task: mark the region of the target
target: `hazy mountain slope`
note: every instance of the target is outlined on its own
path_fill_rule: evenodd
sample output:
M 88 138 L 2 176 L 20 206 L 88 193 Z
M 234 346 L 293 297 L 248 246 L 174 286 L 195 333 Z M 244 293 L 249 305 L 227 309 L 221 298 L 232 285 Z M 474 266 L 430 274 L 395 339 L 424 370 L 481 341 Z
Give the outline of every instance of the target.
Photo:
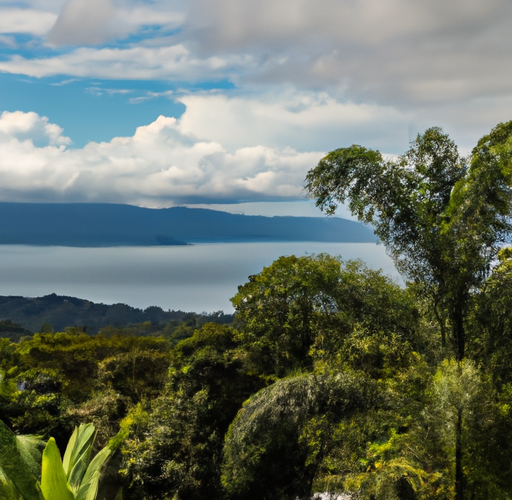
M 339 218 L 287 217 L 245 216 L 204 209 L 193 209 L 178 207 L 163 209 L 149 209 L 127 205 L 105 204 L 44 204 L 0 203 L 0 244 L 20 244 L 76 246 L 171 245 L 199 242 L 284 241 L 368 242 L 375 242 L 376 238 L 370 229 L 359 223 Z

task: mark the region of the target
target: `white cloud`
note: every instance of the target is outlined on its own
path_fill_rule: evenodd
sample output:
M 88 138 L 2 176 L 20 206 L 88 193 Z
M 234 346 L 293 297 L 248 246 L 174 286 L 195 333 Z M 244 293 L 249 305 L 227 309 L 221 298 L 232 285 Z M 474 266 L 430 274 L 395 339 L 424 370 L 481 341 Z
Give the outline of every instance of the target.
M 130 89 L 105 88 L 101 87 L 89 87 L 85 89 L 85 93 L 89 93 L 97 96 L 108 95 L 110 96 L 118 94 L 128 94 L 134 91 Z
M 169 5 L 165 10 L 157 5 L 135 4 L 127 2 L 119 2 L 115 4 L 110 0 L 68 0 L 63 7 L 59 17 L 48 35 L 48 41 L 58 45 L 95 45 L 116 38 L 123 38 L 149 26 L 157 26 L 164 30 L 174 29 L 183 22 L 184 18 L 182 13 L 169 10 Z
M 109 142 L 89 143 L 84 148 L 66 149 L 70 142 L 60 127 L 35 113 L 5 112 L 0 115 L 0 201 L 44 201 L 49 200 L 118 202 L 152 206 L 168 206 L 185 203 L 228 203 L 241 201 L 250 202 L 266 200 L 295 200 L 303 197 L 303 185 L 306 172 L 316 164 L 326 151 L 356 143 L 391 153 L 403 153 L 407 148 L 408 139 L 424 129 L 422 121 L 410 127 L 410 118 L 389 107 L 341 102 L 327 93 L 299 92 L 289 89 L 277 95 L 261 93 L 229 97 L 213 93 L 182 95 L 180 99 L 187 109 L 179 119 L 161 116 L 151 124 L 138 128 L 133 136 L 112 138 Z M 479 127 L 482 136 L 495 122 L 483 129 L 492 114 L 484 114 L 492 102 L 484 100 L 479 104 L 485 125 L 471 121 L 470 110 L 461 116 L 452 109 L 444 109 L 443 119 L 457 124 L 464 131 L 464 120 L 468 131 Z M 479 139 L 468 134 L 472 145 Z M 425 121 L 431 117 L 425 108 Z
M 280 148 L 289 147 L 302 151 L 325 151 L 361 142 L 363 136 L 366 145 L 391 151 L 402 151 L 408 145 L 408 116 L 391 107 L 345 102 L 326 93 L 310 92 L 299 92 L 289 89 L 281 92 L 267 92 L 236 96 L 230 98 L 221 94 L 190 94 L 178 98 L 186 107 L 186 111 L 180 120 L 180 130 L 185 134 L 207 137 L 220 143 L 229 148 L 239 148 L 248 144 L 255 145 L 263 145 Z
M 132 203 L 150 206 L 165 206 L 187 201 L 283 199 L 296 199 L 302 196 L 302 184 L 306 171 L 317 162 L 322 154 L 313 152 L 300 153 L 288 148 L 283 150 L 261 146 L 246 147 L 228 151 L 219 143 L 209 140 L 199 140 L 181 132 L 178 120 L 161 116 L 154 122 L 138 129 L 133 137 L 119 137 L 103 143 L 90 143 L 81 149 L 66 149 L 62 144 L 67 142 L 60 128 L 34 113 L 3 113 L 0 118 L 0 200 L 34 201 L 50 199 L 68 201 L 99 201 Z M 46 145 L 38 146 L 35 139 L 40 140 L 42 133 L 46 138 Z
M 63 130 L 58 125 L 50 123 L 47 117 L 41 117 L 33 112 L 24 113 L 20 111 L 10 112 L 4 111 L 0 116 L 0 141 L 4 143 L 13 141 L 33 143 L 44 143 L 55 146 L 67 145 L 71 142 L 69 138 L 62 135 Z
M 136 104 L 149 100 L 156 98 L 165 97 L 170 98 L 174 96 L 175 92 L 171 90 L 166 90 L 168 91 L 157 92 L 147 91 L 144 95 L 137 97 L 128 99 L 131 104 Z
M 201 59 L 196 57 L 183 45 L 174 45 L 169 47 L 151 47 L 135 46 L 127 49 L 113 48 L 79 48 L 65 54 L 47 58 L 29 59 L 16 55 L 9 60 L 0 62 L 0 71 L 31 76 L 38 78 L 57 75 L 67 75 L 77 77 L 88 77 L 112 79 L 146 79 L 195 80 L 216 77 L 228 77 L 233 67 L 239 66 L 244 63 L 240 57 L 222 58 L 214 56 Z
M 41 36 L 46 34 L 55 22 L 57 17 L 54 13 L 31 9 L 25 9 L 0 6 L 0 33 L 12 33 L 29 34 L 37 36 Z
M 54 83 L 50 83 L 51 86 L 63 86 L 67 85 L 76 81 L 78 81 L 78 79 L 74 78 L 69 78 L 71 79 L 66 79 L 59 82 Z

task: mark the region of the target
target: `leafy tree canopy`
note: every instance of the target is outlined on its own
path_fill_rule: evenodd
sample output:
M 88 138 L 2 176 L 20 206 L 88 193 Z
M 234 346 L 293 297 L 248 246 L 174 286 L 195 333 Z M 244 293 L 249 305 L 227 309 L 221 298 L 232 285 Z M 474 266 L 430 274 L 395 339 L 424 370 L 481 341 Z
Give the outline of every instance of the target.
M 373 225 L 376 233 L 386 246 L 398 269 L 409 279 L 421 284 L 424 291 L 431 295 L 435 307 L 441 308 L 440 318 L 446 313 L 451 325 L 451 336 L 458 360 L 464 358 L 466 337 L 464 327 L 471 290 L 484 280 L 500 247 L 510 233 L 510 214 L 512 171 L 512 121 L 497 126 L 479 141 L 468 158 L 461 157 L 455 144 L 438 128 L 428 129 L 423 135 L 419 135 L 405 154 L 393 160 L 385 159 L 380 152 L 355 145 L 330 152 L 306 177 L 306 189 L 311 197 L 316 198 L 318 206 L 330 214 L 334 213 L 338 204 L 347 202 L 351 212 L 362 221 Z

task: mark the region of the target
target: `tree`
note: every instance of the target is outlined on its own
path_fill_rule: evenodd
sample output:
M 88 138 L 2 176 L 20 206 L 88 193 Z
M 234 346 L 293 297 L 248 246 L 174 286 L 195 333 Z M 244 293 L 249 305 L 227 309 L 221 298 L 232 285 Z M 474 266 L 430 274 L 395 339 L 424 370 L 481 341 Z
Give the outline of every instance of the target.
M 168 385 L 163 395 L 145 406 L 141 404 L 132 409 L 122 424 L 131 431 L 124 447 L 125 465 L 123 471 L 133 486 L 126 493 L 129 498 L 164 499 L 178 497 L 183 500 L 216 499 L 223 498 L 220 480 L 220 469 L 225 432 L 245 399 L 263 385 L 257 374 L 248 373 L 244 364 L 244 353 L 240 351 L 236 332 L 229 326 L 210 323 L 194 332 L 193 336 L 177 344 L 172 350 Z
M 311 498 L 314 481 L 317 477 L 320 466 L 328 454 L 333 443 L 333 435 L 344 420 L 347 424 L 356 415 L 381 402 L 381 387 L 377 382 L 360 375 L 356 376 L 346 373 L 311 373 L 282 379 L 252 396 L 244 405 L 231 425 L 225 439 L 222 481 L 229 500 L 251 500 L 270 499 L 277 500 L 298 499 L 305 500 Z
M 488 275 L 497 252 L 510 233 L 511 227 L 509 219 L 511 202 L 512 160 L 512 121 L 497 126 L 479 141 L 468 159 L 461 157 L 456 146 L 440 128 L 430 128 L 423 135 L 419 135 L 406 153 L 395 160 L 384 159 L 381 153 L 357 145 L 332 151 L 307 173 L 306 190 L 320 208 L 330 214 L 335 213 L 338 203 L 348 202 L 349 209 L 361 222 L 372 224 L 378 237 L 382 240 L 400 272 L 408 279 L 419 285 L 432 299 L 443 337 L 447 320 L 456 357 L 459 361 L 464 358 L 466 345 L 465 323 L 471 293 Z
M 482 365 L 487 367 L 490 371 L 494 382 L 499 388 L 512 382 L 512 374 L 510 368 L 512 364 L 512 318 L 510 314 L 512 307 L 512 254 L 512 248 L 504 248 L 498 255 L 498 264 L 491 275 L 483 285 L 479 294 L 475 296 L 473 311 L 470 318 L 473 334 L 470 354 Z
M 416 326 L 416 309 L 403 290 L 380 272 L 369 269 L 360 261 L 346 261 L 324 254 L 314 256 L 295 256 L 281 257 L 258 274 L 250 277 L 248 282 L 239 288 L 238 294 L 231 299 L 235 309 L 235 324 L 239 328 L 242 346 L 255 370 L 270 377 L 281 377 L 294 370 L 312 367 L 314 360 L 338 355 L 349 337 L 357 330 L 368 337 L 377 332 L 385 332 L 390 336 L 394 334 L 406 340 L 412 340 Z

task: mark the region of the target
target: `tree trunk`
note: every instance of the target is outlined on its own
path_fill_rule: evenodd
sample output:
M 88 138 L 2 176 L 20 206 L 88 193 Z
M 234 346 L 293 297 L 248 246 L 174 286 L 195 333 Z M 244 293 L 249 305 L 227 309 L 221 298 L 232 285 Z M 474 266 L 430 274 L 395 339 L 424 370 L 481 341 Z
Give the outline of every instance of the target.
M 434 305 L 433 310 L 439 325 L 440 326 L 441 336 L 442 347 L 445 348 L 446 346 L 446 326 L 444 317 L 441 317 L 438 310 L 438 300 L 434 298 Z
M 451 312 L 452 327 L 453 333 L 453 338 L 455 350 L 456 359 L 459 363 L 464 359 L 465 353 L 465 341 L 464 318 L 464 312 L 463 303 L 458 302 L 454 306 Z
M 455 462 L 455 489 L 456 491 L 455 500 L 464 500 L 464 481 L 462 463 L 462 409 L 459 409 L 458 412 L 456 426 L 456 439 Z

